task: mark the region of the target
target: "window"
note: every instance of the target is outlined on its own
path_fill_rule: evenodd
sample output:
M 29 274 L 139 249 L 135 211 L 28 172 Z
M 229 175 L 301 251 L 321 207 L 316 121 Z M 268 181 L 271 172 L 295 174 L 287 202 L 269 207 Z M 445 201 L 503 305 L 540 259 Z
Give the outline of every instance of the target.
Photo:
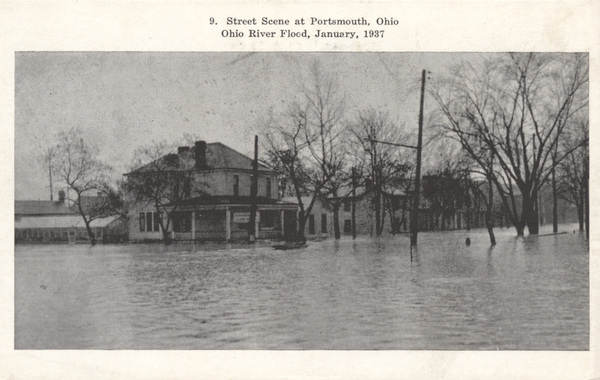
M 351 211 L 351 203 L 352 203 L 350 199 L 344 199 L 343 203 L 343 207 L 344 211 L 348 212 Z
M 267 198 L 271 198 L 271 194 L 272 190 L 271 185 L 271 179 L 272 178 L 268 177 L 266 179 L 266 196 Z
M 156 231 L 156 232 L 160 231 L 160 226 L 159 222 L 162 218 L 162 213 L 154 212 L 140 212 L 139 215 L 139 222 L 140 232 L 151 232 Z
M 139 213 L 139 228 L 140 232 L 144 232 L 145 230 L 145 213 L 141 212 L 143 213 Z
M 146 215 L 146 229 L 149 233 L 150 232 L 152 231 L 153 223 L 152 212 L 147 212 Z
M 191 188 L 191 182 L 190 178 L 186 178 L 184 179 L 183 192 L 184 192 L 183 197 L 186 198 L 190 198 Z
M 315 215 L 311 214 L 309 216 L 309 234 L 315 234 L 315 225 L 314 216 Z
M 346 219 L 345 221 L 344 219 L 344 233 L 346 234 L 350 234 L 352 232 L 352 228 L 351 221 L 350 219 Z
M 322 215 L 321 213 L 321 233 L 327 233 L 327 214 L 323 213 Z
M 239 175 L 234 175 L 233 195 L 235 196 L 239 196 Z

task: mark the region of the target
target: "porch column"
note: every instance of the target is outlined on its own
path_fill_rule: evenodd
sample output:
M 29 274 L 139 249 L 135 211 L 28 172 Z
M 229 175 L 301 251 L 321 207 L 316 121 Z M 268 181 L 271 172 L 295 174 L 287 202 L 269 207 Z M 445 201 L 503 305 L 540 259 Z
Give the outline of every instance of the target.
M 280 222 L 281 226 L 281 234 L 283 237 L 285 232 L 284 227 L 284 210 L 281 210 L 281 218 Z
M 195 211 L 192 211 L 191 216 L 191 232 L 192 240 L 195 240 L 196 224 L 196 215 Z
M 231 240 L 231 229 L 230 212 L 228 207 L 226 205 L 225 214 L 225 238 L 227 242 Z

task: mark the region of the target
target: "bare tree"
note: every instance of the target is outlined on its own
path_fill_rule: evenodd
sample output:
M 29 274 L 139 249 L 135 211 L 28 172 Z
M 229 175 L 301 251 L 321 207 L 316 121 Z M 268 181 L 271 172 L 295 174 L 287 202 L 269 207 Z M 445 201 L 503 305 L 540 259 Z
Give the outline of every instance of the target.
M 538 192 L 551 174 L 552 169 L 571 153 L 567 150 L 553 160 L 551 156 L 569 124 L 569 118 L 587 105 L 588 60 L 585 54 L 543 54 L 525 53 L 493 56 L 480 62 L 465 62 L 454 69 L 448 77 L 439 79 L 433 84 L 431 93 L 439 107 L 444 120 L 441 125 L 448 137 L 459 142 L 472 159 L 485 171 L 486 159 L 493 155 L 495 169 L 491 172 L 492 180 L 518 234 L 523 235 L 525 225 L 531 234 L 537 234 L 539 229 L 536 202 Z
M 163 240 L 167 245 L 171 240 L 169 230 L 175 214 L 181 206 L 183 200 L 190 198 L 193 192 L 200 195 L 205 194 L 207 185 L 194 180 L 194 169 L 195 161 L 191 153 L 182 155 L 170 153 L 174 148 L 165 142 L 153 142 L 135 149 L 135 157 L 132 172 L 126 174 L 127 180 L 123 185 L 128 197 L 128 201 L 134 205 L 149 206 L 153 207 L 157 213 L 159 226 L 163 236 Z
M 561 142 L 561 149 L 572 152 L 561 162 L 557 169 L 559 177 L 557 181 L 557 187 L 556 192 L 558 196 L 575 206 L 577 213 L 579 226 L 579 230 L 583 231 L 586 224 L 586 213 L 590 211 L 587 210 L 585 201 L 589 191 L 588 186 L 589 144 L 588 145 L 589 122 L 587 116 L 575 124 L 576 128 L 570 133 L 565 135 Z
M 402 129 L 391 121 L 388 114 L 371 108 L 359 112 L 354 122 L 350 124 L 350 129 L 355 141 L 356 151 L 363 162 L 363 180 L 372 195 L 372 203 L 375 221 L 375 230 L 377 237 L 382 234 L 385 222 L 386 210 L 392 212 L 393 206 L 390 200 L 397 190 L 407 194 L 411 183 L 410 176 L 412 167 L 410 163 L 411 151 L 407 154 L 404 148 L 392 145 L 406 143 L 406 136 L 402 133 Z
M 317 198 L 333 195 L 345 180 L 344 170 L 345 158 L 345 149 L 340 149 L 344 130 L 343 123 L 344 98 L 340 93 L 337 79 L 333 76 L 324 74 L 316 61 L 311 68 L 311 84 L 301 87 L 299 100 L 289 105 L 288 111 L 283 114 L 271 117 L 265 137 L 267 151 L 270 158 L 285 174 L 293 190 L 300 208 L 299 226 L 299 239 L 304 239 L 304 228 Z M 302 196 L 308 196 L 310 200 L 306 205 Z
M 118 212 L 118 203 L 116 194 L 111 189 L 109 185 L 109 173 L 111 168 L 100 160 L 98 148 L 84 139 L 84 134 L 81 129 L 75 127 L 59 132 L 56 137 L 56 144 L 49 149 L 46 157 L 51 172 L 54 176 L 54 180 L 64 185 L 75 193 L 75 197 L 69 200 L 81 216 L 84 222 L 91 246 L 98 242 L 89 224 L 94 220 Z M 93 207 L 86 207 L 85 200 L 89 194 L 97 195 L 98 192 L 108 195 Z

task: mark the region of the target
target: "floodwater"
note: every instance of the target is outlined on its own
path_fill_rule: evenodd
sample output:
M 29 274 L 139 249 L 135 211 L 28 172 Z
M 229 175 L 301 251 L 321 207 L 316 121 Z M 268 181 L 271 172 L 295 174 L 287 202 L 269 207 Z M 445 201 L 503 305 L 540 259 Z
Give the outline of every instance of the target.
M 255 246 L 233 245 L 185 245 L 61 246 L 17 246 L 15 253 L 15 349 L 343 349 L 520 350 L 589 350 L 589 247 L 582 233 L 573 233 L 574 226 L 560 226 L 569 233 L 555 236 L 515 237 L 514 229 L 496 230 L 498 245 L 491 249 L 485 230 L 426 233 L 419 234 L 419 249 L 410 253 L 408 236 L 332 240 L 310 242 L 308 248 L 277 252 L 264 242 Z M 465 237 L 471 237 L 472 245 L 465 246 Z

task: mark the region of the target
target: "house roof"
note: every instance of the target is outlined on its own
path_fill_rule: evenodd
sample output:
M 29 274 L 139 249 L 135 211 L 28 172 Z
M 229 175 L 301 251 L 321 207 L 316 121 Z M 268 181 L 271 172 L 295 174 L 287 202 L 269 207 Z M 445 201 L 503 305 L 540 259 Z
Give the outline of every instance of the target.
M 106 202 L 107 197 L 103 195 L 89 196 L 82 196 L 84 195 L 80 196 L 80 202 L 83 210 L 86 214 L 91 210 L 97 209 L 99 207 L 105 202 Z
M 202 170 L 226 169 L 245 170 L 252 170 L 252 159 L 219 142 L 206 144 L 206 168 Z M 168 154 L 154 161 L 134 170 L 126 174 L 134 174 L 168 170 L 173 171 L 183 171 L 196 170 L 195 165 L 195 152 L 196 148 L 195 146 L 183 152 Z M 265 171 L 274 172 L 271 168 L 259 162 L 258 167 L 259 171 Z
M 23 200 L 15 200 L 15 207 L 14 211 L 15 215 L 26 216 L 60 215 L 71 215 L 76 213 L 74 211 L 62 202 L 58 201 Z
M 21 229 L 48 228 L 86 228 L 82 217 L 78 215 L 66 215 L 64 216 L 47 216 L 27 217 L 23 217 L 15 221 L 15 229 Z M 101 228 L 106 226 L 115 220 L 119 218 L 119 216 L 110 216 L 112 217 L 101 218 L 93 220 L 90 224 L 90 228 Z

